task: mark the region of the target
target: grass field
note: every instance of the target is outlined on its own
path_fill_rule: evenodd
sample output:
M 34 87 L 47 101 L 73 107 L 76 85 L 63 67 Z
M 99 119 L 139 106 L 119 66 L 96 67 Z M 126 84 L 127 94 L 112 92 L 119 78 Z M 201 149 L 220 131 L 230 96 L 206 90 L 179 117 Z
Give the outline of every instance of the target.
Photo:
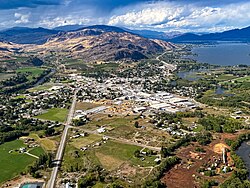
M 92 117 L 92 121 L 87 124 L 88 125 L 90 126 L 99 125 L 99 126 L 104 125 L 112 127 L 117 127 L 126 125 L 128 126 L 132 126 L 134 124 L 135 118 L 137 116 L 117 116 L 109 117 L 105 114 L 97 114 L 97 115 Z
M 141 147 L 132 145 L 124 144 L 112 141 L 108 141 L 107 143 L 96 149 L 95 150 L 95 154 L 98 158 L 101 164 L 108 170 L 112 170 L 117 168 L 122 164 L 125 162 L 128 162 L 133 165 L 148 166 L 154 166 L 155 164 L 154 159 L 157 157 L 155 156 L 148 157 L 144 156 L 145 160 L 143 162 L 140 158 L 136 158 L 133 153 L 137 150 L 141 150 L 142 148 Z
M 95 155 L 94 156 L 92 152 L 87 152 L 88 154 L 85 153 L 69 144 L 67 144 L 64 155 L 64 161 L 63 159 L 62 169 L 65 171 L 70 171 L 75 168 L 77 167 L 79 169 L 90 169 L 93 164 L 98 165 L 100 164 L 98 160 Z
M 41 74 L 44 70 L 43 68 L 33 67 L 26 67 L 24 68 L 20 68 L 15 71 L 18 73 L 24 73 L 28 72 L 32 73 L 33 76 L 37 76 Z
M 10 150 L 18 149 L 25 146 L 21 140 L 16 140 L 14 141 L 8 142 L 1 145 L 0 146 L 0 184 L 18 175 L 23 171 L 24 171 L 27 166 L 33 163 L 36 159 L 33 157 L 26 155 L 28 154 L 9 153 Z
M 237 82 L 250 82 L 250 76 L 245 76 L 247 77 L 243 77 L 235 79 Z
M 69 110 L 68 109 L 58 108 L 54 108 L 50 109 L 45 113 L 34 117 L 36 118 L 46 120 L 54 121 L 63 122 L 65 121 Z
M 92 134 L 85 137 L 82 137 L 75 139 L 72 140 L 71 144 L 75 147 L 79 149 L 82 147 L 86 146 L 93 143 L 94 142 L 100 141 L 102 138 L 103 137 L 96 135 L 92 135 Z
M 29 153 L 35 155 L 39 157 L 41 155 L 45 153 L 45 152 L 42 147 L 37 147 L 35 148 L 34 148 L 30 150 L 29 149 Z

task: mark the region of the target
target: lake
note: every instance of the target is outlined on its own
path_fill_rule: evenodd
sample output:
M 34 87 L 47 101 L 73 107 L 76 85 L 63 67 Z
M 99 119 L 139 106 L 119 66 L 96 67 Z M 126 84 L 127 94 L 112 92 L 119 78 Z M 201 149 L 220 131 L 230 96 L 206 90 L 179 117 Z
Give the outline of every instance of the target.
M 249 176 L 249 180 L 250 178 L 250 156 L 249 158 L 250 152 L 250 143 L 249 141 L 247 142 L 243 142 L 236 152 L 236 154 L 240 156 L 243 160 L 245 163 L 247 170 L 248 168 Z
M 213 45 L 200 46 L 192 48 L 192 53 L 196 55 L 192 56 L 187 57 L 198 61 L 199 62 L 212 64 L 217 65 L 223 65 L 223 66 L 244 64 L 246 65 L 250 65 L 250 45 L 246 43 L 233 43 L 223 42 Z

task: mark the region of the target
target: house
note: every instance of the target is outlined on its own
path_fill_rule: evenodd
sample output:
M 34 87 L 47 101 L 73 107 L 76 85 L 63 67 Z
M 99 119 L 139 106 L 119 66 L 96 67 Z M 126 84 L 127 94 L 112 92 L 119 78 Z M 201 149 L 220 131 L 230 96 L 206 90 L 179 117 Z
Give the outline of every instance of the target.
M 23 147 L 19 149 L 19 152 L 22 153 L 26 152 L 26 148 L 24 147 Z
M 102 127 L 98 129 L 97 130 L 98 133 L 102 133 L 106 132 L 106 128 L 104 127 Z

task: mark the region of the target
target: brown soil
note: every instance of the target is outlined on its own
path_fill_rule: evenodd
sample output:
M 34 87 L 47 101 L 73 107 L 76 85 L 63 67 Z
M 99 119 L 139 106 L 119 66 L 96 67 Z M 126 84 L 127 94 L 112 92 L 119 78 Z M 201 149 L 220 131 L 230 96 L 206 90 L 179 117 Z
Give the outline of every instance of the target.
M 162 180 L 167 186 L 169 188 L 193 188 L 200 187 L 200 179 L 213 179 L 222 182 L 232 173 L 230 173 L 216 176 L 211 178 L 206 176 L 203 176 L 196 171 L 204 164 L 210 162 L 214 158 L 221 158 L 220 148 L 225 147 L 229 148 L 224 142 L 224 138 L 235 139 L 238 134 L 221 134 L 219 135 L 215 135 L 217 139 L 207 146 L 202 147 L 205 149 L 206 153 L 201 153 L 195 152 L 195 148 L 199 146 L 200 147 L 198 143 L 194 143 L 184 148 L 178 150 L 176 155 L 182 159 L 180 164 L 176 165 L 176 166 L 166 173 Z

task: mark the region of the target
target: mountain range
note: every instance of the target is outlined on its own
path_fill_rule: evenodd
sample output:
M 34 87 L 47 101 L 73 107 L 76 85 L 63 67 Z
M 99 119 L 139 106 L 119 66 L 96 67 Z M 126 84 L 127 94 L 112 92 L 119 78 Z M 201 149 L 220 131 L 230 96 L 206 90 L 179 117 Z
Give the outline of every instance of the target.
M 199 41 L 203 42 L 210 41 L 236 41 L 249 42 L 250 40 L 250 27 L 245 27 L 247 28 L 239 29 L 235 29 L 226 31 L 219 33 L 214 33 L 204 34 L 200 35 L 191 33 L 187 33 L 177 37 L 174 38 L 170 41 L 177 42 L 190 42 Z
M 30 52 L 35 48 L 37 52 L 41 53 L 45 53 L 53 51 L 60 52 L 64 54 L 64 56 L 78 58 L 84 58 L 85 61 L 99 61 L 122 60 L 126 59 L 133 60 L 138 60 L 147 58 L 151 55 L 162 52 L 168 49 L 172 49 L 174 45 L 164 41 L 150 39 L 142 37 L 124 30 L 118 27 L 101 25 L 97 25 L 95 26 L 90 26 L 79 29 L 78 30 L 65 32 L 65 31 L 59 33 L 48 38 L 47 42 L 41 45 L 33 46 L 27 48 Z
M 62 26 L 52 29 L 38 28 L 16 27 L 0 31 L 0 40 L 10 42 L 21 44 L 44 44 L 50 38 L 62 32 L 70 32 L 80 30 L 84 28 L 99 27 L 107 32 L 110 30 L 117 32 L 122 32 L 126 31 L 126 32 L 138 35 L 146 38 L 163 40 L 167 41 L 176 42 L 192 42 L 221 41 L 250 41 L 250 26 L 242 29 L 236 29 L 223 32 L 219 33 L 199 34 L 193 33 L 167 32 L 163 32 L 148 30 L 133 30 L 129 29 L 110 26 L 101 25 L 97 26 L 71 25 L 65 25 L 67 26 Z

